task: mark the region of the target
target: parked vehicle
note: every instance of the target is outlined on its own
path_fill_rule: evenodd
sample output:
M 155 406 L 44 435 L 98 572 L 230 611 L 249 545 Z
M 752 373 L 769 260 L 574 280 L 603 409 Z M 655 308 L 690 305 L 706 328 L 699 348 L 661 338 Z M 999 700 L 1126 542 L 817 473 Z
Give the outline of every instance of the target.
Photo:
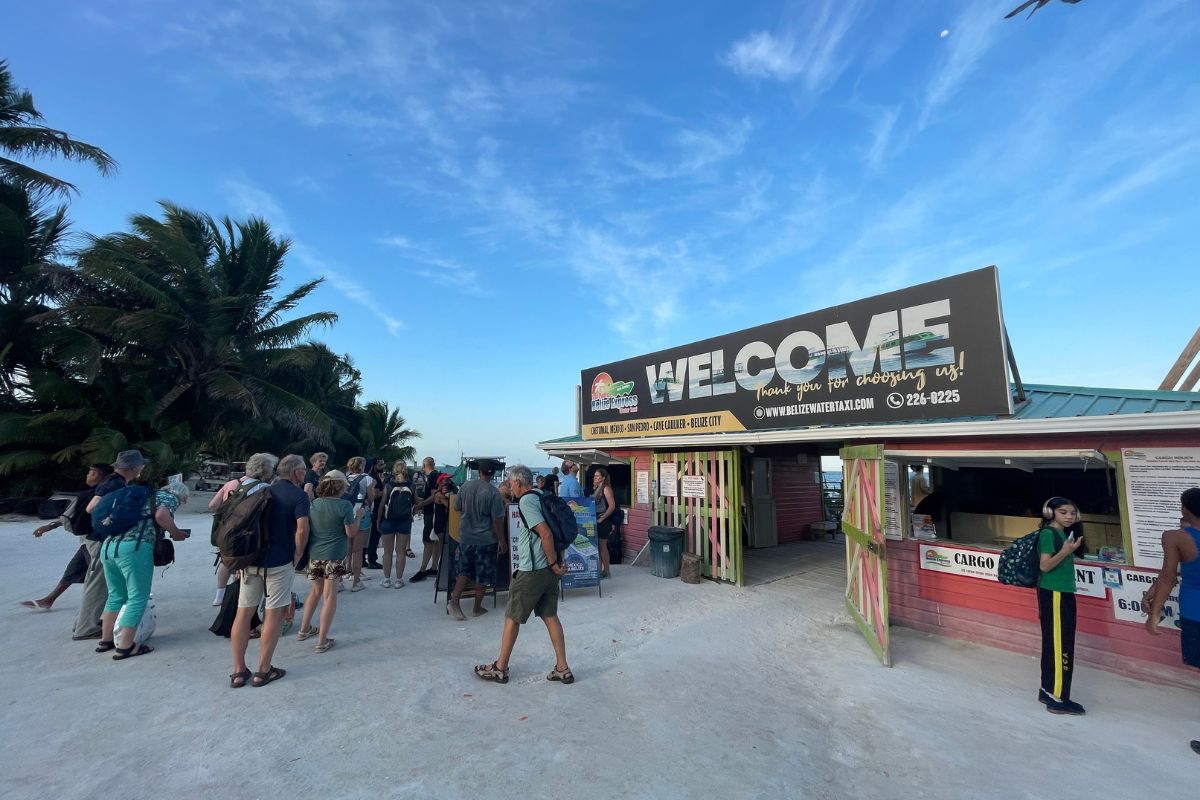
M 230 464 L 225 462 L 206 460 L 201 463 L 193 485 L 196 491 L 216 491 L 231 478 Z M 244 474 L 244 462 L 242 465 Z

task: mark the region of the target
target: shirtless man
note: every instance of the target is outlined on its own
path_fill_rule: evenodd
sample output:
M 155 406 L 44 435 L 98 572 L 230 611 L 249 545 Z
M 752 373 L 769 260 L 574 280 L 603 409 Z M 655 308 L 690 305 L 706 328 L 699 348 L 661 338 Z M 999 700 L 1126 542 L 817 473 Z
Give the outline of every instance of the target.
M 1187 665 L 1200 668 L 1200 488 L 1192 488 L 1182 492 L 1180 529 L 1165 531 L 1162 537 L 1164 560 L 1159 575 L 1143 597 L 1142 606 L 1148 616 L 1146 628 L 1150 634 L 1157 635 L 1160 616 L 1164 603 L 1180 577 L 1180 616 L 1182 660 Z M 1195 753 L 1200 754 L 1200 740 L 1192 740 L 1189 745 Z

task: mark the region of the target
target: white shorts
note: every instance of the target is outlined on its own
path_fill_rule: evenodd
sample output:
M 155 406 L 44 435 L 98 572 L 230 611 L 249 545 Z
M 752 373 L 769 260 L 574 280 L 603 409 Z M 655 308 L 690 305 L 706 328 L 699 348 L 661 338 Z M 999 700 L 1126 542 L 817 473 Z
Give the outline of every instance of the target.
M 295 572 L 291 563 L 270 568 L 252 567 L 243 569 L 239 593 L 238 608 L 256 607 L 264 596 L 264 570 L 265 578 L 266 609 L 289 607 L 291 600 L 291 587 Z

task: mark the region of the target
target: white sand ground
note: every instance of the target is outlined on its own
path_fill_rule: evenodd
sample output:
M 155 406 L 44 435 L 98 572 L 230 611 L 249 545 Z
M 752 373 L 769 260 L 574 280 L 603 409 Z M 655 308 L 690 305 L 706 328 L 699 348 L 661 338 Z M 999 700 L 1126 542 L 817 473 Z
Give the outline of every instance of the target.
M 16 603 L 50 589 L 75 547 L 74 538 L 57 531 L 35 541 L 32 521 L 0 521 L 0 617 L 9 639 L 0 657 L 0 796 L 7 798 L 464 798 L 1002 798 L 1195 797 L 1200 761 L 1186 741 L 1200 736 L 1200 697 L 1185 690 L 1142 684 L 1083 667 L 1077 672 L 1075 697 L 1090 708 L 1086 718 L 1052 717 L 1035 700 L 1037 663 L 1010 653 L 894 629 L 895 668 L 881 668 L 842 610 L 841 593 L 815 571 L 748 589 L 656 579 L 644 568 L 617 566 L 602 598 L 578 592 L 568 598 L 561 610 L 577 684 L 566 687 L 543 680 L 553 658 L 543 626 L 531 623 L 518 643 L 508 686 L 486 684 L 472 676 L 471 665 L 493 660 L 502 621 L 502 609 L 466 623 L 453 623 L 434 602 L 430 582 L 383 591 L 377 571 L 366 592 L 342 594 L 335 625 L 336 648 L 322 656 L 288 636 L 275 655 L 289 675 L 268 687 L 230 690 L 228 642 L 209 633 L 213 581 L 205 515 L 182 513 L 180 523 L 195 528 L 194 540 L 177 547 L 178 562 L 155 581 L 156 653 L 120 663 L 69 637 L 81 590 L 73 586 L 50 613 L 28 611 Z

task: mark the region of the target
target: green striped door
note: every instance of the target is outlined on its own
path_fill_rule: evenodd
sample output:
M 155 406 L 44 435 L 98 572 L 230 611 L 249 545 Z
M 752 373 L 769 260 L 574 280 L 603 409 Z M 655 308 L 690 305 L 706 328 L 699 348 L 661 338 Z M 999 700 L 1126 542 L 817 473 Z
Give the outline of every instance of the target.
M 743 585 L 743 577 L 740 480 L 737 450 L 654 453 L 652 480 L 656 482 L 652 498 L 654 524 L 685 529 L 684 550 L 701 556 L 703 576 L 713 579 Z M 675 477 L 671 479 L 672 467 Z

